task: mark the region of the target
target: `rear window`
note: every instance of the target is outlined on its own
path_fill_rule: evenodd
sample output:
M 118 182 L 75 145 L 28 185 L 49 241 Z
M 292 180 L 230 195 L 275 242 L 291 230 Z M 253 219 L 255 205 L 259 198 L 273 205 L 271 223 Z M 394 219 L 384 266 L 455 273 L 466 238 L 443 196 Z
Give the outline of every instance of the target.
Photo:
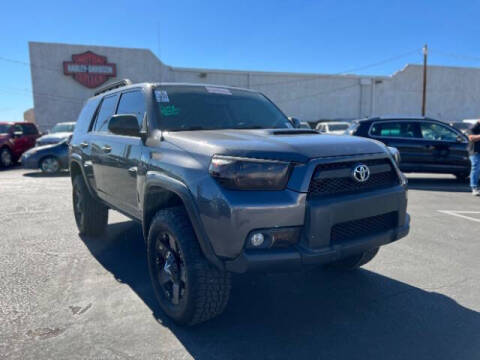
M 38 131 L 35 125 L 26 123 L 27 124 L 20 124 L 21 127 L 23 131 L 24 135 L 37 135 L 38 133 Z
M 329 130 L 332 131 L 338 131 L 345 130 L 350 126 L 347 124 L 330 124 L 329 126 Z
M 155 89 L 155 98 L 160 118 L 160 125 L 163 130 L 177 131 L 188 130 L 239 129 L 293 128 L 291 124 L 282 112 L 264 96 L 258 93 L 240 90 L 217 87 L 199 86 L 163 86 Z
M 69 132 L 73 132 L 75 127 L 75 124 L 73 123 L 58 123 L 53 127 L 51 131 L 52 133 Z

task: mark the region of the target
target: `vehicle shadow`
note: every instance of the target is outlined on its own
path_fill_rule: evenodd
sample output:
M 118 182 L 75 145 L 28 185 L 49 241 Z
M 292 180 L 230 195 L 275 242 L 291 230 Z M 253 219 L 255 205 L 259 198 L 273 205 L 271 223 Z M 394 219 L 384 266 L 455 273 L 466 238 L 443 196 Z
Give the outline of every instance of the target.
M 453 177 L 432 178 L 427 175 L 424 177 L 408 177 L 408 188 L 414 190 L 432 191 L 449 192 L 471 192 L 469 185 L 467 181 L 460 181 Z
M 310 359 L 315 358 L 344 359 L 475 359 L 480 355 L 480 314 L 462 306 L 447 296 L 434 292 L 429 292 L 367 270 L 360 270 L 349 273 L 320 270 L 287 274 L 234 276 L 231 298 L 224 314 L 204 324 L 189 328 L 178 327 L 165 317 L 158 305 L 150 285 L 145 252 L 140 225 L 130 221 L 110 225 L 105 238 L 101 241 L 84 238 L 84 242 L 95 258 L 120 281 L 130 286 L 151 310 L 160 325 L 167 326 L 195 359 Z
M 27 177 L 38 178 L 42 178 L 61 177 L 66 177 L 70 176 L 70 173 L 67 171 L 61 171 L 57 173 L 53 174 L 46 174 L 39 170 L 40 171 L 34 172 L 24 173 L 23 176 Z

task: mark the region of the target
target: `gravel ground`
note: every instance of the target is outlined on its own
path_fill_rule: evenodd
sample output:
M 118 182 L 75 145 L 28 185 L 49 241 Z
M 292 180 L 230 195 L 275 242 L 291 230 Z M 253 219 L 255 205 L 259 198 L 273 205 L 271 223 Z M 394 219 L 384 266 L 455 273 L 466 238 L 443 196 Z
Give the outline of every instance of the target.
M 480 359 L 480 198 L 471 197 L 467 188 L 448 176 L 410 175 L 409 210 L 412 217 L 412 229 L 408 237 L 381 250 L 378 256 L 361 270 L 351 273 L 318 270 L 288 274 L 234 276 L 231 299 L 225 313 L 217 319 L 193 328 L 179 328 L 167 320 L 157 306 L 149 282 L 140 226 L 117 213 L 110 211 L 110 223 L 105 239 L 83 240 L 78 236 L 71 208 L 71 184 L 68 176 L 47 177 L 17 168 L 0 172 L 0 226 L 1 232 L 0 275 L 0 357 L 11 359 L 122 359 L 126 358 L 209 359 L 293 359 Z

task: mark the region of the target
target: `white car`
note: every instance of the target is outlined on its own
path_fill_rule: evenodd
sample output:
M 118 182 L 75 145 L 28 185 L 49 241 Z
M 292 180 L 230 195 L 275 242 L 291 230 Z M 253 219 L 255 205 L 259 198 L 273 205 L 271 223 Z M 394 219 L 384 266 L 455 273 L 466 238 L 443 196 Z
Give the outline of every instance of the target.
M 321 122 L 316 125 L 316 129 L 323 133 L 333 134 L 340 135 L 344 134 L 347 129 L 349 128 L 350 124 L 349 122 Z

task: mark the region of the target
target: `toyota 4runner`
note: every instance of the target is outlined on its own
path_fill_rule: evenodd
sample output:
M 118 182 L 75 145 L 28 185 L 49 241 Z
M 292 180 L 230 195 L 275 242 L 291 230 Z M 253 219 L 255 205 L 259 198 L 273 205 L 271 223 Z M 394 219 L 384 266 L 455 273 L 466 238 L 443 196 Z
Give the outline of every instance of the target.
M 328 263 L 342 269 L 354 269 L 365 264 L 375 256 L 379 247 L 404 237 L 409 231 L 406 181 L 388 147 L 376 141 L 356 137 L 323 135 L 313 130 L 297 129 L 269 99 L 257 91 L 214 85 L 167 83 L 150 83 L 136 84 L 123 80 L 100 90 L 88 100 L 80 113 L 70 146 L 69 162 L 73 187 L 73 208 L 80 235 L 99 236 L 106 230 L 109 209 L 117 210 L 142 224 L 148 257 L 148 266 L 154 290 L 163 311 L 178 323 L 191 325 L 205 321 L 221 313 L 229 298 L 231 272 L 291 270 Z

